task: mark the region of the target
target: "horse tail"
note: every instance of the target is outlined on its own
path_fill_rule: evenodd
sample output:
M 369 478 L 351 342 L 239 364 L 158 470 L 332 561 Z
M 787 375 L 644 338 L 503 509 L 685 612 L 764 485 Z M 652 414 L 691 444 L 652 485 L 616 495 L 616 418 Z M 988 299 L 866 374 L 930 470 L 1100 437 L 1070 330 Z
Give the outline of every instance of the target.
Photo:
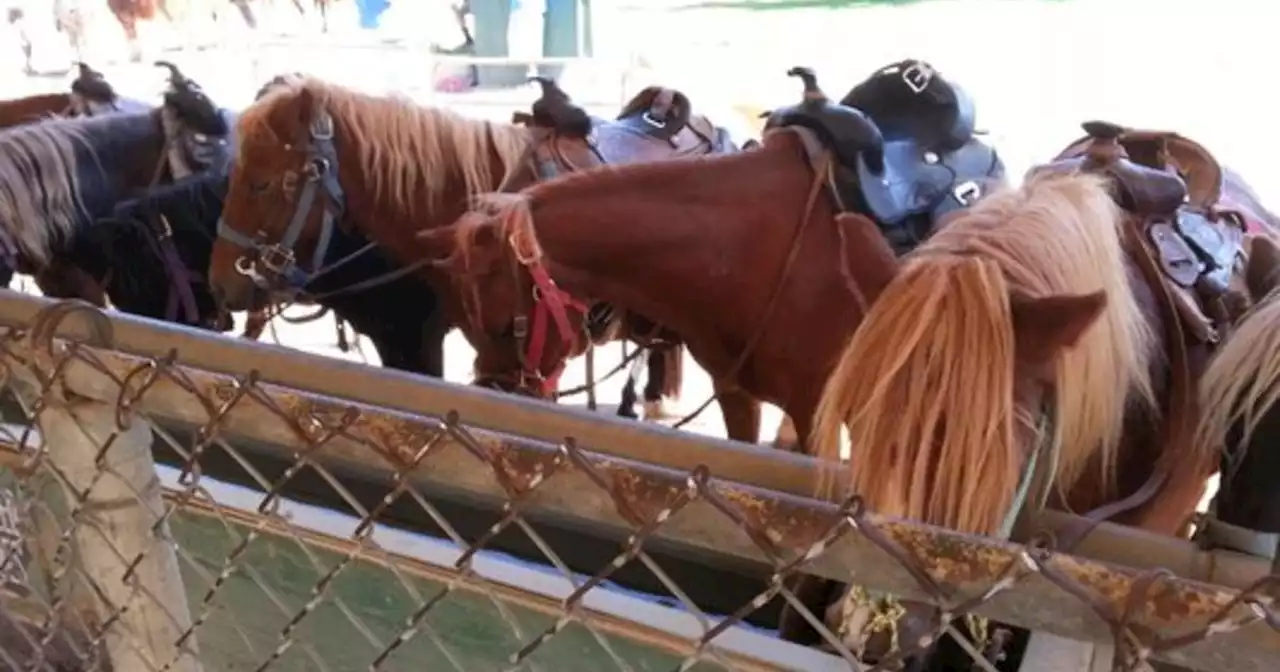
M 1195 442 L 1201 454 L 1223 451 L 1229 433 L 1239 432 L 1239 445 L 1247 444 L 1258 425 L 1280 400 L 1280 297 L 1273 294 L 1254 307 L 1237 326 L 1209 363 L 1199 383 L 1200 419 Z
M 852 482 L 847 485 L 879 513 L 923 520 L 965 532 L 994 533 L 1013 504 L 1023 458 L 1014 439 L 1014 335 L 1009 302 L 1010 286 L 997 262 L 973 256 L 958 256 L 944 262 L 908 266 L 874 304 L 844 350 L 823 391 L 814 422 L 814 445 L 824 465 L 819 486 L 824 496 L 841 495 L 832 468 L 842 462 L 842 434 L 846 431 L 852 445 Z

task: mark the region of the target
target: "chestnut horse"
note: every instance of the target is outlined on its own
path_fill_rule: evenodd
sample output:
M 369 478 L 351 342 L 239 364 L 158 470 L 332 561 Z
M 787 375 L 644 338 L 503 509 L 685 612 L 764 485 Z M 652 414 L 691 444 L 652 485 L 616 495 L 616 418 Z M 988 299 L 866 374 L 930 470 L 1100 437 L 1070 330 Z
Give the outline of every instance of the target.
M 551 312 L 563 311 L 569 294 L 606 302 L 646 316 L 681 335 L 694 359 L 714 378 L 730 438 L 755 442 L 759 429 L 759 400 L 776 404 L 794 419 L 801 444 L 807 439 L 820 388 L 866 308 L 866 290 L 884 282 L 876 265 L 861 262 L 866 256 L 894 255 L 876 226 L 868 218 L 837 214 L 826 193 L 826 169 L 815 169 L 800 128 L 770 131 L 759 149 L 744 153 L 606 168 L 568 175 L 514 193 L 483 196 L 478 210 L 451 227 L 423 237 L 440 266 L 471 287 L 472 306 L 488 340 L 480 342 L 498 357 L 514 350 L 511 327 L 519 317 L 534 313 L 531 285 Z M 539 366 L 553 371 L 570 353 L 565 340 L 550 338 Z
M 1280 490 L 1275 485 L 1280 469 L 1280 381 L 1280 269 L 1280 248 L 1270 239 L 1257 239 L 1252 244 L 1248 288 L 1255 302 L 1253 310 L 1242 318 L 1232 335 L 1211 360 L 1200 383 L 1201 420 L 1197 438 L 1202 450 L 1221 455 L 1219 488 L 1208 513 L 1199 521 L 1196 538 L 1204 547 L 1221 548 L 1274 560 L 1280 535 Z
M 1174 337 L 1161 298 L 1163 290 L 1147 277 L 1128 231 L 1138 225 L 1116 205 L 1112 185 L 1094 174 L 1033 174 L 1021 188 L 991 195 L 955 218 L 901 262 L 885 257 L 876 272 L 888 279 L 830 375 L 815 419 L 814 442 L 824 460 L 841 461 L 842 434 L 853 448 L 850 482 L 835 484 L 838 493 L 856 492 L 878 513 L 918 520 L 970 533 L 1006 538 L 1021 508 L 1047 505 L 1098 514 L 1111 504 L 1121 521 L 1161 534 L 1178 535 L 1197 505 L 1214 464 L 1210 455 L 1192 442 L 1168 440 L 1186 409 L 1176 408 Z M 859 626 L 836 622 L 832 627 L 856 651 L 866 642 Z M 865 614 L 876 608 L 848 591 L 844 607 L 827 613 Z M 1157 478 L 1161 463 L 1173 466 L 1165 478 Z M 1142 495 L 1152 481 L 1158 489 Z
M 416 261 L 423 256 L 414 235 L 424 226 L 452 221 L 463 212 L 470 197 L 496 188 L 503 176 L 524 158 L 531 133 L 523 127 L 470 119 L 441 108 L 424 107 L 403 99 L 375 97 L 313 79 L 287 77 L 239 115 L 237 126 L 239 145 L 208 270 L 210 286 L 225 308 L 235 311 L 256 307 L 279 292 L 291 297 L 349 257 L 332 260 L 327 257 L 335 226 L 375 244 L 396 263 L 440 290 L 448 290 L 447 278 Z M 443 376 L 445 328 L 423 336 L 422 346 L 430 375 Z M 451 292 L 437 291 L 446 316 L 457 315 Z M 325 153 L 313 155 L 313 144 L 326 142 Z

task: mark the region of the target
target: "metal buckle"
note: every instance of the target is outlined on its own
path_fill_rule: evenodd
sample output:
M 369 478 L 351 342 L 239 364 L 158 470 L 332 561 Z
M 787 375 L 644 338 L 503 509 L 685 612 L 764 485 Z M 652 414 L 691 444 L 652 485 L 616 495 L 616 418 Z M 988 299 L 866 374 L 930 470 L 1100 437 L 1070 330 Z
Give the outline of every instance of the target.
M 518 339 L 523 339 L 527 337 L 528 333 L 528 318 L 525 316 L 516 316 L 513 320 L 512 328 L 513 330 L 513 335 Z
M 158 235 L 158 240 L 162 241 L 173 238 L 173 231 L 169 221 L 164 214 L 159 214 L 159 223 L 161 228 Z
M 655 128 L 665 128 L 667 124 L 663 121 L 654 118 L 650 112 L 647 111 L 642 114 L 642 120 L 646 123 Z
M 981 195 L 981 188 L 975 181 L 967 181 L 956 186 L 953 192 L 953 197 L 962 205 L 968 207 L 977 201 Z
M 321 179 L 328 173 L 331 167 L 331 163 L 327 158 L 321 157 L 315 157 L 309 161 L 305 170 L 308 179 L 312 181 Z
M 265 268 L 277 274 L 282 274 L 286 268 L 293 266 L 295 262 L 295 258 L 292 250 L 284 248 L 277 244 L 263 246 L 259 250 L 259 260 Z
M 902 70 L 901 77 L 906 86 L 915 94 L 919 94 L 928 88 L 936 72 L 933 68 L 926 63 L 917 61 Z

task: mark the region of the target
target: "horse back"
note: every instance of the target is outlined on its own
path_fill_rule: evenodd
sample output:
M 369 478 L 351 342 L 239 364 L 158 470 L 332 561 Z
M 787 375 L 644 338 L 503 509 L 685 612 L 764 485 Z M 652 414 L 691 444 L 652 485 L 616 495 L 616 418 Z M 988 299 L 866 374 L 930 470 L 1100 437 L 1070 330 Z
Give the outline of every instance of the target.
M 0 128 L 7 128 L 24 124 L 38 122 L 52 116 L 62 114 L 71 106 L 71 97 L 68 92 L 35 95 L 18 99 L 0 102 Z

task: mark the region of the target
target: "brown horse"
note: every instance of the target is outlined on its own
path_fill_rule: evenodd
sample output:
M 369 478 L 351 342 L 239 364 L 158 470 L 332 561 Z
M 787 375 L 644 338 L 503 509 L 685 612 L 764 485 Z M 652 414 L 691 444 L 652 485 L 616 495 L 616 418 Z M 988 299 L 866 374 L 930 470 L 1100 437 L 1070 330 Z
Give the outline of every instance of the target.
M 1110 517 L 1158 533 L 1178 535 L 1199 502 L 1214 464 L 1213 456 L 1177 432 L 1197 409 L 1178 400 L 1179 385 L 1194 384 L 1200 367 L 1177 352 L 1190 337 L 1167 302 L 1163 280 L 1144 269 L 1152 254 L 1131 234 L 1141 224 L 1116 205 L 1115 185 L 1091 174 L 1035 174 L 1020 188 L 993 195 L 954 219 L 900 263 L 889 260 L 877 271 L 889 279 L 827 382 L 815 421 L 814 443 L 825 460 L 842 460 L 842 434 L 853 448 L 851 482 L 836 484 L 839 492 L 857 492 L 876 512 L 919 520 L 971 533 L 1005 537 L 1023 507 L 1051 506 L 1089 512 L 1092 520 Z M 846 622 L 832 624 L 850 646 L 861 647 L 866 633 Z M 874 608 L 857 600 L 829 613 L 858 614 Z
M 536 310 L 532 296 L 554 309 L 562 292 L 607 302 L 650 317 L 682 336 L 692 356 L 715 380 L 730 437 L 754 442 L 759 426 L 758 399 L 781 406 L 795 421 L 801 442 L 806 439 L 819 393 L 846 340 L 863 317 L 868 289 L 885 282 L 876 265 L 861 263 L 865 257 L 894 256 L 874 223 L 860 216 L 836 216 L 831 199 L 826 197 L 827 165 L 814 166 L 801 130 L 771 131 L 760 149 L 739 154 L 607 168 L 569 175 L 515 193 L 485 196 L 478 212 L 426 238 L 435 257 L 450 259 L 440 265 L 472 288 L 473 306 L 486 336 L 479 357 L 501 357 L 516 349 L 511 326 Z M 552 369 L 568 354 L 559 341 L 551 339 L 540 365 Z

